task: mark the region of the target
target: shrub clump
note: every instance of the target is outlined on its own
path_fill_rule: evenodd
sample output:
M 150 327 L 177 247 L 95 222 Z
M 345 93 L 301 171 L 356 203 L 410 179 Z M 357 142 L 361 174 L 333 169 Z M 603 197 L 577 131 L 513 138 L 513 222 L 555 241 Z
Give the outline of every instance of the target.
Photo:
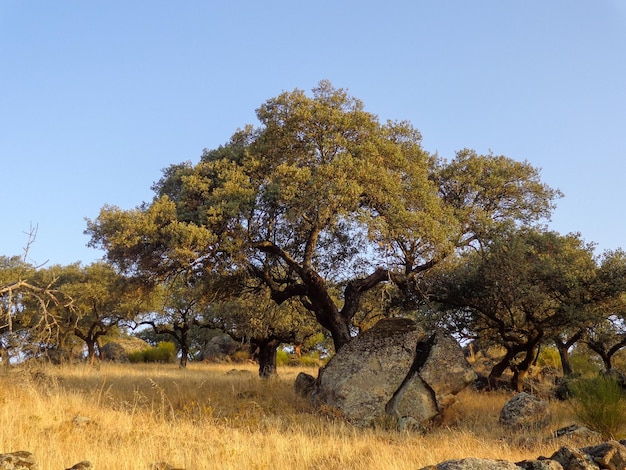
M 621 437 L 626 427 L 626 402 L 623 389 L 615 377 L 607 374 L 598 376 L 594 378 L 580 379 L 573 382 L 570 386 L 572 395 L 570 402 L 575 416 L 582 424 L 599 433 L 606 439 L 617 439 Z
M 170 363 L 175 361 L 177 356 L 177 352 L 175 344 L 171 342 L 166 342 L 162 341 L 156 346 L 149 347 L 128 354 L 128 359 L 131 363 L 148 362 Z

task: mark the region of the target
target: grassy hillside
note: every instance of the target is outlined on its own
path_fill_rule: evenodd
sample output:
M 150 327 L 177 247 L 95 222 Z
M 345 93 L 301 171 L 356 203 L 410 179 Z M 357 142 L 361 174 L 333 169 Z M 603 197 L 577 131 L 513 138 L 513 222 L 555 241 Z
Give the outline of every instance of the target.
M 192 364 L 184 371 L 173 365 L 125 365 L 103 364 L 95 367 L 86 365 L 0 370 L 0 452 L 27 450 L 35 454 L 42 469 L 66 468 L 79 461 L 90 460 L 98 470 L 149 469 L 152 463 L 163 461 L 189 470 L 206 469 L 264 469 L 287 468 L 314 469 L 357 468 L 361 470 L 414 469 L 449 459 L 466 457 L 501 458 L 515 461 L 550 454 L 565 443 L 543 441 L 548 432 L 573 422 L 566 405 L 555 402 L 551 404 L 555 417 L 551 428 L 537 435 L 512 434 L 498 425 L 499 412 L 508 395 L 504 393 L 481 394 L 465 390 L 439 426 L 426 434 L 406 433 L 382 429 L 355 429 L 333 416 L 332 409 L 323 413 L 314 411 L 306 401 L 295 396 L 292 385 L 299 369 L 279 368 L 279 378 L 264 382 L 259 379 L 253 366 Z M 237 366 L 237 373 L 229 373 Z

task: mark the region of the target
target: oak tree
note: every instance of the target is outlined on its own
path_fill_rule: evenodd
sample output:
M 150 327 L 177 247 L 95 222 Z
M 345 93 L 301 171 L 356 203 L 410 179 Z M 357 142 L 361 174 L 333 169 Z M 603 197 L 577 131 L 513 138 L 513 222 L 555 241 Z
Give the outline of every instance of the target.
M 383 283 L 393 283 L 402 288 L 411 284 L 418 276 L 458 250 L 485 239 L 501 224 L 531 224 L 549 215 L 559 192 L 540 182 L 539 171 L 526 162 L 518 162 L 502 156 L 482 155 L 463 149 L 449 162 L 422 149 L 420 133 L 408 122 L 380 122 L 377 116 L 366 111 L 362 102 L 323 80 L 308 97 L 302 90 L 286 92 L 265 102 L 257 110 L 259 127 L 247 126 L 236 132 L 225 146 L 205 151 L 197 164 L 183 163 L 166 168 L 163 178 L 154 185 L 155 199 L 129 211 L 106 205 L 95 220 L 87 221 L 92 245 L 105 249 L 108 259 L 123 269 L 158 277 L 189 266 L 200 271 L 226 271 L 245 268 L 257 281 L 267 287 L 274 302 L 281 304 L 290 300 L 299 302 L 332 336 L 336 350 L 344 346 L 357 331 L 352 322 L 366 293 Z

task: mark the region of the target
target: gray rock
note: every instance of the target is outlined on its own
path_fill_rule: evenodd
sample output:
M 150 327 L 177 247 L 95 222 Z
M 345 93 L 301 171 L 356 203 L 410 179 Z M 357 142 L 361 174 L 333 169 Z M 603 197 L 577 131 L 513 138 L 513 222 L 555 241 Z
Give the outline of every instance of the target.
M 294 385 L 294 387 L 296 394 L 302 397 L 309 397 L 313 390 L 315 385 L 316 379 L 312 376 L 301 371 L 296 378 Z
M 564 470 L 563 466 L 558 462 L 554 460 L 546 459 L 539 459 L 537 460 L 526 460 L 515 464 L 523 470 Z
M 626 447 L 619 442 L 615 441 L 609 441 L 596 446 L 582 448 L 581 451 L 588 455 L 601 469 L 612 469 L 610 470 L 626 469 Z
M 542 428 L 546 426 L 550 423 L 551 418 L 547 402 L 523 392 L 521 392 L 512 398 L 506 403 L 501 411 L 499 422 L 506 427 L 515 428 Z
M 128 355 L 136 352 L 141 351 L 150 347 L 149 343 L 139 338 L 132 337 L 122 338 L 118 339 L 114 342 L 110 342 L 102 346 L 101 355 L 104 360 L 115 362 L 128 362 Z
M 155 463 L 150 466 L 151 470 L 186 470 L 181 468 L 175 467 L 171 465 L 166 462 L 157 462 Z
M 255 374 L 251 371 L 246 369 L 232 369 L 228 371 L 227 370 L 226 375 L 231 376 L 236 376 L 242 378 L 253 378 Z
M 203 355 L 204 360 L 220 362 L 226 360 L 230 354 L 234 353 L 239 347 L 239 343 L 232 339 L 233 338 L 226 334 L 222 334 L 213 337 L 204 348 Z
M 556 440 L 565 440 L 570 445 L 575 445 L 577 446 L 587 444 L 591 442 L 601 442 L 601 434 L 586 427 L 577 424 L 573 424 L 559 429 L 553 433 L 551 439 Z
M 408 319 L 387 319 L 381 321 L 343 347 L 320 372 L 310 395 L 314 402 L 337 410 L 350 422 L 358 426 L 372 425 L 379 420 L 386 421 L 390 416 L 397 420 L 409 417 L 420 423 L 430 420 L 454 401 L 454 396 L 474 380 L 475 376 L 458 343 L 442 332 L 427 334 L 414 322 Z
M 549 458 L 558 462 L 559 462 L 565 470 L 596 470 L 600 468 L 592 459 L 590 456 L 579 450 L 567 446 L 563 446 Z
M 73 417 L 71 421 L 74 426 L 77 427 L 83 427 L 88 426 L 94 424 L 93 420 L 91 418 L 84 416 L 78 415 Z
M 15 452 L 0 454 L 0 470 L 34 470 L 39 467 L 33 454 L 27 451 L 17 451 Z
M 435 466 L 425 467 L 421 470 L 520 470 L 520 468 L 514 463 L 502 460 L 483 459 L 475 458 L 465 458 L 467 459 L 453 460 L 443 462 Z
M 78 463 L 67 469 L 65 470 L 92 470 L 95 468 L 90 461 L 83 461 Z

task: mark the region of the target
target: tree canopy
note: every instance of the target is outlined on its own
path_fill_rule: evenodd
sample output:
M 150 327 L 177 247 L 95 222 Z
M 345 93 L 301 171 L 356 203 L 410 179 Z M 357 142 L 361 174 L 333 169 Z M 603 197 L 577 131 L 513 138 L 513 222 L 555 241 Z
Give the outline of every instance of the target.
M 286 92 L 265 102 L 257 110 L 259 127 L 247 126 L 237 131 L 226 145 L 203 152 L 200 162 L 171 165 L 154 187 L 154 200 L 129 211 L 106 205 L 95 220 L 88 220 L 87 233 L 91 235 L 91 245 L 105 249 L 108 259 L 125 271 L 153 278 L 190 268 L 205 273 L 246 271 L 268 288 L 272 299 L 279 304 L 292 299 L 300 303 L 332 335 L 336 350 L 348 342 L 355 331 L 352 322 L 360 308 L 363 295 L 380 284 L 391 282 L 404 289 L 421 274 L 457 251 L 483 242 L 507 225 L 532 225 L 549 216 L 559 192 L 541 182 L 538 170 L 526 162 L 519 162 L 503 156 L 481 155 L 464 148 L 449 162 L 422 149 L 420 133 L 408 122 L 380 122 L 376 116 L 366 111 L 362 102 L 323 80 L 308 97 L 302 90 Z
M 511 231 L 492 241 L 482 250 L 475 251 L 455 264 L 432 275 L 423 287 L 444 313 L 441 321 L 458 336 L 499 344 L 507 353 L 492 369 L 489 377 L 492 387 L 508 367 L 513 371 L 513 387 L 521 387 L 521 379 L 531 365 L 540 344 L 553 341 L 568 332 L 575 333 L 601 320 L 604 312 L 599 306 L 608 299 L 602 292 L 604 284 L 600 282 L 601 270 L 593 256 L 593 245 L 587 244 L 576 234 L 563 236 L 553 232 L 524 229 Z

